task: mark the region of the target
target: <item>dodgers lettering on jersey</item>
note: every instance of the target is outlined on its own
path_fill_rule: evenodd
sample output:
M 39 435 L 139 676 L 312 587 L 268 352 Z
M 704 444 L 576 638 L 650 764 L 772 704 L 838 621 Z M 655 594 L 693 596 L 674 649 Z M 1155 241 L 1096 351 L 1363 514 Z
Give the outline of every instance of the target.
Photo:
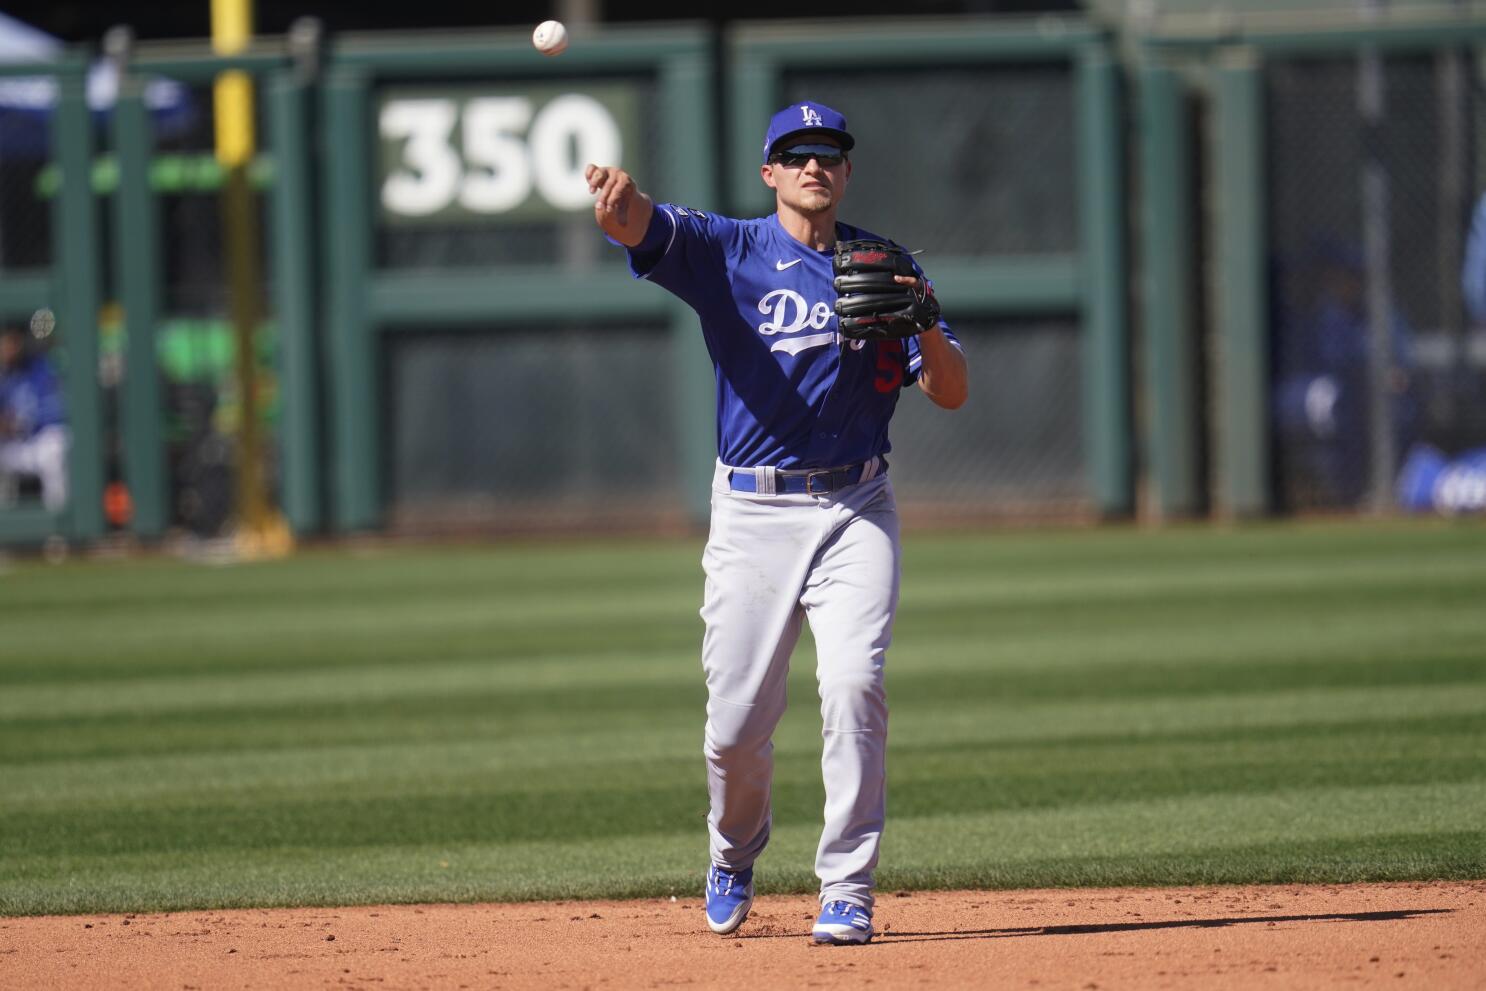
M 867 342 L 842 339 L 838 332 L 831 250 L 817 251 L 798 242 L 783 229 L 775 215 L 752 220 L 737 220 L 670 204 L 658 204 L 643 242 L 628 251 L 632 272 L 669 290 L 696 310 L 716 374 L 718 457 L 732 467 L 814 468 L 855 464 L 889 451 L 888 426 L 904 384 L 914 382 L 922 360 L 916 338 Z M 838 222 L 838 239 L 877 238 L 871 233 Z M 939 327 L 959 346 L 945 323 Z

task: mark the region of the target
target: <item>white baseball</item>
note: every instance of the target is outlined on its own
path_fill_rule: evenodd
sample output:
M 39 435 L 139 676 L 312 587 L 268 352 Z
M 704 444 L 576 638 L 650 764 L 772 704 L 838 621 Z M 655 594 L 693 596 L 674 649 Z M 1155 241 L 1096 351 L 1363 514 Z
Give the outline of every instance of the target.
M 533 32 L 532 41 L 535 48 L 544 55 L 551 56 L 560 55 L 568 46 L 568 36 L 566 28 L 559 20 L 547 20 L 538 25 Z

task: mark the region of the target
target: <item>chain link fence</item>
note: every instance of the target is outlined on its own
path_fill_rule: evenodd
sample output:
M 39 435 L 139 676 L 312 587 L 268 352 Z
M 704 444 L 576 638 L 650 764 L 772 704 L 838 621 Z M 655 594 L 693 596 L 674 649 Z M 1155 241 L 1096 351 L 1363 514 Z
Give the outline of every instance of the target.
M 50 266 L 53 257 L 50 206 L 57 180 L 57 171 L 49 166 L 49 152 L 44 148 L 48 129 L 45 125 L 18 120 L 15 115 L 0 112 L 0 272 L 11 272 Z M 39 147 L 31 143 L 39 139 L 44 143 Z
M 13 281 L 46 273 L 53 260 L 51 205 L 59 184 L 59 172 L 52 163 L 51 130 L 48 109 L 56 94 L 54 76 L 0 78 L 0 280 Z M 59 334 L 53 335 L 55 323 L 39 299 L 25 303 L 13 302 L 9 311 L 0 313 L 0 335 L 6 338 L 0 376 L 29 374 L 51 384 L 31 393 L 27 409 L 16 409 L 8 402 L 0 406 L 0 444 L 7 448 L 0 470 L 0 511 L 19 506 L 46 505 L 51 487 L 53 508 L 57 505 L 55 493 L 66 491 L 65 449 L 44 437 L 42 407 L 65 408 L 60 382 L 69 374 L 66 351 Z M 13 398 L 10 389 L 4 390 L 6 400 Z
M 1074 517 L 1088 512 L 1088 473 L 1083 451 L 1080 417 L 1081 333 L 1076 319 L 953 319 L 953 327 L 969 358 L 970 400 L 952 413 L 933 405 L 917 388 L 906 388 L 891 427 L 893 485 L 903 511 L 922 518 Z
M 385 464 L 389 466 L 388 486 L 394 527 L 423 530 L 475 526 L 505 530 L 549 530 L 576 525 L 672 525 L 684 519 L 683 482 L 679 470 L 671 335 L 668 325 L 567 323 L 530 326 L 492 325 L 445 332 L 394 329 L 387 337 Z
M 815 99 L 844 113 L 856 142 L 853 174 L 842 218 L 889 236 L 912 249 L 926 248 L 926 269 L 935 256 L 1019 255 L 1071 251 L 1077 247 L 1073 75 L 1068 62 L 998 66 L 940 66 L 915 70 L 893 69 L 893 86 L 883 87 L 879 78 L 854 72 L 789 72 L 782 80 L 786 100 Z
M 227 529 L 235 510 L 236 439 L 242 412 L 235 370 L 239 343 L 231 320 L 223 194 L 224 172 L 215 157 L 215 118 L 212 86 L 208 84 L 183 87 L 183 101 L 190 111 L 153 119 L 152 186 L 157 196 L 161 274 L 160 321 L 155 329 L 165 415 L 165 436 L 171 525 L 201 537 L 215 536 Z M 251 169 L 260 279 L 256 306 L 265 317 L 254 335 L 264 466 L 271 494 L 277 490 L 277 340 L 272 314 L 268 237 L 267 176 L 264 169 L 267 128 L 261 91 L 255 100 L 255 132 L 261 156 Z M 103 324 L 104 338 L 117 337 L 116 348 L 122 352 L 127 325 L 116 319 Z
M 547 532 L 571 526 L 673 525 L 684 519 L 672 390 L 672 340 L 668 324 L 542 320 L 539 326 L 501 324 L 493 313 L 490 322 L 448 330 L 425 326 L 394 327 L 382 336 L 383 463 L 391 526 L 422 532 L 468 528 Z M 662 147 L 659 87 L 652 74 L 586 78 L 578 89 L 606 97 L 605 112 L 619 123 L 618 141 L 612 149 L 595 149 L 576 136 L 558 150 L 542 144 L 543 123 L 574 107 L 566 89 L 519 79 L 401 80 L 379 86 L 374 102 L 384 162 L 374 234 L 374 265 L 387 274 L 440 273 L 540 268 L 585 273 L 624 271 L 626 255 L 597 232 L 585 185 L 581 204 L 541 186 L 542 155 L 562 159 L 554 171 L 569 168 L 586 152 L 623 165 L 664 200 L 653 150 Z M 458 158 L 459 177 L 442 171 L 438 160 L 420 151 L 434 142 Z
M 1463 250 L 1472 204 L 1486 186 L 1478 146 L 1486 103 L 1470 59 L 1462 51 L 1444 50 L 1428 55 L 1275 59 L 1266 68 L 1272 316 L 1272 403 L 1279 505 L 1288 511 L 1382 509 L 1419 500 L 1413 466 L 1421 456 L 1449 459 L 1486 443 L 1486 362 L 1481 329 L 1466 318 L 1461 289 Z
M 789 71 L 781 85 L 788 100 L 816 99 L 845 113 L 856 143 L 853 174 L 841 218 L 924 252 L 918 258 L 932 279 L 937 259 L 983 259 L 1073 252 L 1078 249 L 1073 70 L 1066 61 L 1009 65 L 946 65 L 893 71 L 894 85 L 886 89 L 861 74 L 836 71 Z M 936 408 L 915 389 L 905 390 L 892 427 L 894 487 L 905 512 L 925 517 L 1065 516 L 1088 512 L 1090 502 L 1080 420 L 1082 414 L 1080 326 L 1076 318 L 996 319 L 959 307 L 951 295 L 943 298 L 946 318 L 966 347 L 971 377 L 969 402 L 953 413 Z

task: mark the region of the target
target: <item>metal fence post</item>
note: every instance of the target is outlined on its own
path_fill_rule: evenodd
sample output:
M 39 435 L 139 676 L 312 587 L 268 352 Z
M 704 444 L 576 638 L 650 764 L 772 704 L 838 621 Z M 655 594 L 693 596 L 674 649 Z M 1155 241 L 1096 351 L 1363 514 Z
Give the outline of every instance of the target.
M 1101 515 L 1108 517 L 1130 515 L 1134 502 L 1131 460 L 1130 375 L 1125 288 L 1124 212 L 1124 159 L 1120 123 L 1120 81 L 1117 67 L 1104 44 L 1086 44 L 1077 61 L 1077 141 L 1082 280 L 1084 434 L 1090 468 L 1093 500 Z
M 1138 72 L 1142 278 L 1141 282 L 1142 364 L 1146 400 L 1143 432 L 1156 514 L 1160 519 L 1195 514 L 1201 506 L 1198 465 L 1200 414 L 1197 395 L 1198 372 L 1192 259 L 1196 256 L 1191 213 L 1192 179 L 1189 161 L 1190 133 L 1184 106 L 1181 77 L 1171 66 L 1145 63 Z
M 99 279 L 94 201 L 90 180 L 93 150 L 86 94 L 86 62 L 80 61 L 57 72 L 59 94 L 52 136 L 54 153 L 64 178 L 53 212 L 54 244 L 58 246 L 60 263 L 54 270 L 53 298 L 57 300 L 58 321 L 68 358 L 67 395 L 69 423 L 72 437 L 69 455 L 69 535 L 82 541 L 102 537 L 105 525 L 102 502 L 104 466 L 102 403 L 98 377 L 98 329 Z
M 709 513 L 711 469 L 716 453 L 712 364 L 692 309 L 676 299 L 670 307 L 675 386 L 675 424 L 685 508 L 693 521 L 705 521 Z M 704 54 L 669 57 L 661 68 L 662 119 L 668 123 L 663 136 L 668 153 L 662 156 L 666 173 L 658 187 L 672 191 L 678 202 L 720 208 L 715 179 L 716 161 L 713 141 L 690 141 L 686 136 L 707 133 L 712 91 L 710 63 Z
M 333 438 L 335 526 L 342 531 L 374 527 L 381 519 L 375 398 L 377 361 L 366 301 L 371 268 L 371 200 L 369 173 L 372 148 L 368 134 L 368 77 L 359 67 L 336 67 L 330 71 L 324 90 L 324 160 L 326 172 L 326 265 L 329 287 L 328 307 L 330 412 Z
M 727 128 L 727 208 L 733 216 L 751 215 L 754 210 L 769 212 L 774 208 L 773 198 L 759 177 L 764 131 L 773 113 L 778 112 L 781 67 L 771 59 L 754 54 L 742 55 L 736 48 L 729 95 L 730 118 Z
M 127 332 L 127 353 L 120 405 L 124 469 L 133 508 L 132 531 L 142 538 L 162 537 L 170 518 L 170 500 L 165 453 L 164 420 L 156 337 L 160 306 L 160 239 L 157 203 L 150 186 L 150 161 L 153 149 L 152 123 L 144 99 L 144 82 L 125 68 L 128 40 L 114 40 L 124 48 L 114 53 L 120 66 L 120 89 L 113 120 L 113 139 L 119 167 L 119 180 L 114 199 L 113 256 Z
M 282 463 L 281 502 L 294 533 L 304 534 L 322 527 L 322 503 L 320 426 L 317 401 L 318 375 L 315 291 L 317 265 L 310 167 L 309 88 L 296 69 L 275 72 L 267 86 L 270 134 L 275 166 L 271 221 L 273 279 L 279 340 L 282 416 L 279 434 Z
M 1214 77 L 1215 143 L 1212 156 L 1221 211 L 1216 233 L 1218 326 L 1221 353 L 1219 395 L 1221 412 L 1218 449 L 1223 505 L 1230 514 L 1247 517 L 1267 513 L 1272 509 L 1268 396 L 1268 288 L 1265 275 L 1266 245 L 1262 77 L 1257 57 L 1250 49 L 1237 48 L 1221 52 Z

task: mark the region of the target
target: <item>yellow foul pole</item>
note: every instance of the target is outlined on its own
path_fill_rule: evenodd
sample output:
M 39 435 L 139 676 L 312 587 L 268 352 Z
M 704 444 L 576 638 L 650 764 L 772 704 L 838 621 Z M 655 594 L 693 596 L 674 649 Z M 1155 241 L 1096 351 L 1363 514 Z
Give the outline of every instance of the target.
M 255 153 L 253 84 L 249 74 L 238 69 L 219 73 L 214 84 L 215 154 L 224 171 L 222 214 L 231 317 L 236 339 L 236 381 L 239 415 L 235 471 L 237 542 L 238 552 L 248 558 L 289 552 L 292 543 L 286 523 L 271 507 L 265 487 L 263 445 L 260 431 L 255 333 L 261 321 L 259 235 L 248 169 Z M 252 37 L 253 0 L 211 0 L 212 46 L 217 55 L 236 55 L 248 47 Z
M 219 74 L 214 85 L 216 155 L 220 164 L 227 168 L 247 165 L 254 154 L 253 93 L 250 77 L 244 71 L 234 70 Z M 252 0 L 211 0 L 212 46 L 217 55 L 236 55 L 248 47 L 252 35 Z

